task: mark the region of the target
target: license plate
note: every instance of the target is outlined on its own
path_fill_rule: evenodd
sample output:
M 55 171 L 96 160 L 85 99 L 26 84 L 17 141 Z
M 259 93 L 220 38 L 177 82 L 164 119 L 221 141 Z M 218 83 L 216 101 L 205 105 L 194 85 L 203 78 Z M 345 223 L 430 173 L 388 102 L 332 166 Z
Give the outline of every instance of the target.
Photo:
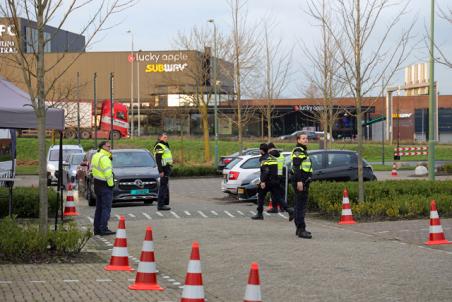
M 130 194 L 135 195 L 141 195 L 148 194 L 149 192 L 149 190 L 147 189 L 139 189 L 137 190 L 131 190 Z
M 243 188 L 238 188 L 238 194 L 244 194 L 245 193 L 245 189 Z

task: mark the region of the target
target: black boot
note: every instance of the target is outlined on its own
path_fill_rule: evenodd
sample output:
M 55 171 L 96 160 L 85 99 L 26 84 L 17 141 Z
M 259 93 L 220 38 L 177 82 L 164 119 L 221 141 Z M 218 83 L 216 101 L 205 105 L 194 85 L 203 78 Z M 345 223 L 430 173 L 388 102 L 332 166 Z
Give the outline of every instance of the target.
M 258 212 L 256 215 L 251 217 L 251 219 L 256 220 L 262 220 L 264 219 L 263 214 Z
M 310 239 L 312 238 L 312 234 L 304 229 L 301 229 L 301 228 L 297 230 L 297 235 L 299 238 Z
M 294 209 L 292 208 L 286 208 L 285 210 L 288 212 L 289 216 L 289 222 L 293 220 L 294 218 Z
M 273 207 L 272 209 L 267 210 L 267 213 L 278 213 L 279 212 L 277 208 Z

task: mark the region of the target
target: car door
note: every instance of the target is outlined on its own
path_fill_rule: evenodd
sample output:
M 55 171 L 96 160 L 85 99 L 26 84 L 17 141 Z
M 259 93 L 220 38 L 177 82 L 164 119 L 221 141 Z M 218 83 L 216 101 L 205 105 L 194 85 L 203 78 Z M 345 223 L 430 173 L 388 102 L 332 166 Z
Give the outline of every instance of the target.
M 325 156 L 324 152 L 309 152 L 309 157 L 311 161 L 312 165 L 313 172 L 312 175 L 312 180 L 322 180 L 324 175 L 325 157 Z
M 333 151 L 328 151 L 326 155 L 326 164 L 323 175 L 323 180 L 333 180 L 340 181 L 357 180 L 357 161 L 356 156 L 353 152 Z

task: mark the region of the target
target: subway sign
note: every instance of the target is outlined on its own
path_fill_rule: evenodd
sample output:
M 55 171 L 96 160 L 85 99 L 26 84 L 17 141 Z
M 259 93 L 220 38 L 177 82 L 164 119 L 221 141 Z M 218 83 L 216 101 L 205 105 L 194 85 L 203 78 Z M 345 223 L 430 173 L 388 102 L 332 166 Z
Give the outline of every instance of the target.
M 145 70 L 146 73 L 154 73 L 173 72 L 182 72 L 189 65 L 186 63 L 182 64 L 147 64 Z

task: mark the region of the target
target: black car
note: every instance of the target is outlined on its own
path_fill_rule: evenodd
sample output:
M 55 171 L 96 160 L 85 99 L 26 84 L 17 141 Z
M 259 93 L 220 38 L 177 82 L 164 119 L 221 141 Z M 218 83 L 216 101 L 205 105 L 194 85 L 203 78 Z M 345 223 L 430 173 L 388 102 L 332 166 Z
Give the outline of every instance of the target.
M 312 181 L 358 181 L 357 153 L 355 151 L 343 150 L 314 150 L 312 151 L 308 151 L 313 167 Z M 246 184 L 245 184 L 238 188 L 238 196 L 240 200 L 256 199 L 257 187 L 258 179 L 255 179 Z M 369 163 L 365 160 L 363 160 L 363 177 L 365 181 L 372 181 L 377 179 Z M 283 152 L 283 155 L 286 156 L 286 163 L 290 169 L 291 162 L 289 152 Z
M 112 150 L 114 182 L 115 186 L 113 190 L 113 202 L 119 202 L 142 201 L 146 204 L 151 204 L 157 199 L 159 184 L 159 175 L 156 163 L 153 157 L 148 150 L 142 149 L 119 149 L 117 150 Z M 90 194 L 86 194 L 91 198 L 88 201 L 91 206 L 95 205 L 95 201 L 94 186 L 91 180 L 88 189 Z
M 217 168 L 217 172 L 222 173 L 222 172 L 226 165 L 227 165 L 241 154 L 238 152 L 236 152 L 230 155 L 220 157 L 219 162 Z M 249 148 L 243 150 L 241 155 L 258 155 L 261 153 L 260 152 L 259 148 Z

